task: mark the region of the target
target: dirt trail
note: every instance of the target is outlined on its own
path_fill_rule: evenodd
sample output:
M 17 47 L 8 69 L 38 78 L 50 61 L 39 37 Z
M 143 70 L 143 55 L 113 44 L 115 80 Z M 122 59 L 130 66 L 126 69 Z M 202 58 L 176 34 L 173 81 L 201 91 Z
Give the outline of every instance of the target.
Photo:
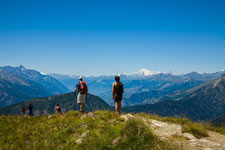
M 215 132 L 209 131 L 208 130 L 209 137 L 207 138 L 211 141 L 213 141 L 220 144 L 224 146 L 224 150 L 225 148 L 225 136 Z
M 225 150 L 225 135 L 222 135 L 218 133 L 210 131 L 208 131 L 209 137 L 207 137 L 199 139 L 193 136 L 192 134 L 188 133 L 183 133 L 182 130 L 182 126 L 177 124 L 163 122 L 151 119 L 149 119 L 142 117 L 137 117 L 130 114 L 124 114 L 126 115 L 121 115 L 121 118 L 125 119 L 126 122 L 129 118 L 135 118 L 143 120 L 146 125 L 150 127 L 153 133 L 161 138 L 161 139 L 171 141 L 171 140 L 179 145 L 183 145 L 181 146 L 186 150 Z

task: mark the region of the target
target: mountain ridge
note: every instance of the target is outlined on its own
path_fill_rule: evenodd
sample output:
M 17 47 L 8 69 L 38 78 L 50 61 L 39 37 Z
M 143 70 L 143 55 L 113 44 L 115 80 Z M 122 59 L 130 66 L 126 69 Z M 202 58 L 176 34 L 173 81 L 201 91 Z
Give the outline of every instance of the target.
M 215 118 L 221 115 L 225 114 L 225 77 L 223 76 L 221 77 L 207 82 L 188 90 L 179 92 L 174 94 L 174 95 L 167 96 L 164 101 L 154 104 L 134 106 L 123 108 L 128 112 L 140 112 L 155 113 L 162 116 L 179 116 L 186 117 L 193 120 L 200 120 L 207 121 L 211 119 Z
M 39 72 L 34 70 L 27 69 L 22 65 L 18 67 L 5 66 L 7 67 L 0 67 L 0 107 L 1 107 L 13 104 L 21 101 L 30 99 L 36 97 L 49 96 L 59 94 L 61 94 L 69 91 L 66 87 L 53 77 L 47 75 L 43 75 Z
M 130 99 L 131 96 L 135 97 L 135 95 L 143 93 L 150 92 L 153 90 L 168 91 L 168 94 L 172 94 L 174 92 L 178 90 L 184 90 L 189 89 L 200 84 L 209 80 L 217 78 L 221 76 L 225 71 L 221 71 L 216 73 L 193 73 L 186 74 L 176 75 L 169 73 L 156 73 L 153 75 L 146 76 L 142 75 L 137 75 L 121 74 L 120 76 L 125 88 L 124 99 L 125 100 L 129 99 L 129 104 L 134 105 L 132 104 L 138 103 L 134 100 Z M 111 76 L 107 76 L 83 77 L 87 84 L 91 93 L 101 97 L 102 99 L 107 100 L 105 101 L 112 106 L 113 102 L 111 98 L 111 94 L 112 82 L 114 82 L 114 75 Z M 66 86 L 72 91 L 73 91 L 76 83 L 79 76 L 68 76 L 53 74 L 52 76 L 56 78 Z M 145 105 L 145 99 L 144 96 L 140 103 Z M 127 103 L 123 103 L 123 105 L 127 105 Z M 155 102 L 159 102 L 156 99 Z M 163 96 L 165 95 L 160 95 Z

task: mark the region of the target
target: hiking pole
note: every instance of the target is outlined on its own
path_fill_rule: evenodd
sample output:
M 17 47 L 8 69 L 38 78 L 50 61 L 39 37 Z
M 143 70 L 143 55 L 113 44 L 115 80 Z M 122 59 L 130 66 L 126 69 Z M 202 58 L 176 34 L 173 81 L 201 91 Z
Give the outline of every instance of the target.
M 72 109 L 73 111 L 74 109 L 74 102 L 75 100 L 73 98 Z M 75 96 L 76 98 L 76 93 L 74 91 Z
M 73 99 L 72 106 L 72 111 L 74 108 L 74 101 Z

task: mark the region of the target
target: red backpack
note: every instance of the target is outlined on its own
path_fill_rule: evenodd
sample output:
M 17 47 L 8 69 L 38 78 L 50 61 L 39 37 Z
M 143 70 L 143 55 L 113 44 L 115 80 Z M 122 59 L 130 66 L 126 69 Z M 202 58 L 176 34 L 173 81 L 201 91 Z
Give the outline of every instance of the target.
M 82 94 L 87 93 L 87 86 L 85 82 L 84 81 L 80 81 L 80 86 L 81 84 L 80 89 L 80 93 Z

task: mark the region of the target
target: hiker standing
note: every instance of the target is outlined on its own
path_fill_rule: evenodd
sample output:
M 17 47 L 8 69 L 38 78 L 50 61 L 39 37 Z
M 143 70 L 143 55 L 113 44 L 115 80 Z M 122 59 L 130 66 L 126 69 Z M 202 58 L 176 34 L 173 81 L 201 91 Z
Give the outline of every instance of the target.
M 118 114 L 122 113 L 121 112 L 121 104 L 123 92 L 124 92 L 123 85 L 120 81 L 120 76 L 116 75 L 115 78 L 115 82 L 113 82 L 112 87 L 112 99 L 114 100 L 115 104 L 115 112 Z
M 54 111 L 56 114 L 59 113 L 61 114 L 61 108 L 58 103 L 57 105 L 56 103 Z
M 21 110 L 21 114 L 24 115 L 25 115 L 26 110 L 24 106 L 22 106 Z
M 77 97 L 77 102 L 80 106 L 80 112 L 84 112 L 83 108 L 84 102 L 85 104 L 86 97 L 88 93 L 88 89 L 86 84 L 83 80 L 82 77 L 79 77 L 78 82 L 76 85 L 75 89 L 75 93 L 78 92 Z
M 29 113 L 28 112 L 29 116 L 33 116 L 33 107 L 31 103 L 30 103 L 28 107 Z

